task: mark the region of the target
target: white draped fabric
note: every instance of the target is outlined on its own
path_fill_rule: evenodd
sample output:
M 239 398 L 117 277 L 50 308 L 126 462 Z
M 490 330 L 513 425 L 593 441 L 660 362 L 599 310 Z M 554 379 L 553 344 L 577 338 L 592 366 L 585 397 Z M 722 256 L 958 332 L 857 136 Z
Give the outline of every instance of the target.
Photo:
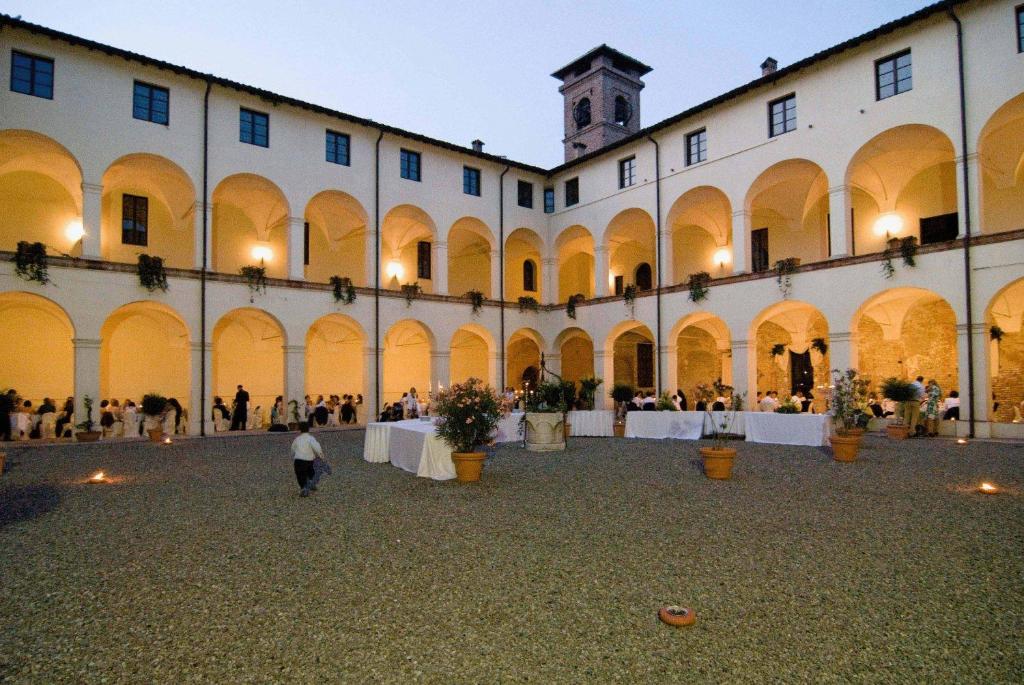
M 570 424 L 570 435 L 577 436 L 611 437 L 614 433 L 615 412 L 611 410 L 590 410 L 586 411 L 568 411 L 568 420 Z
M 746 412 L 746 441 L 751 442 L 796 445 L 821 446 L 827 445 L 830 432 L 831 416 L 819 414 L 785 414 L 758 412 Z
M 524 412 L 513 412 L 500 419 L 496 430 L 495 439 L 496 443 L 516 442 L 522 440 L 523 436 L 520 430 L 520 422 L 524 416 Z
M 697 440 L 702 436 L 705 418 L 705 414 L 701 412 L 647 411 L 633 411 L 627 413 L 625 432 L 625 437 L 632 438 L 664 439 L 668 438 Z
M 375 463 L 391 462 L 395 466 L 421 477 L 427 477 L 436 480 L 447 480 L 455 478 L 455 471 L 450 448 L 436 434 L 432 421 L 421 421 L 414 419 L 395 422 L 368 424 L 364 444 L 364 460 Z

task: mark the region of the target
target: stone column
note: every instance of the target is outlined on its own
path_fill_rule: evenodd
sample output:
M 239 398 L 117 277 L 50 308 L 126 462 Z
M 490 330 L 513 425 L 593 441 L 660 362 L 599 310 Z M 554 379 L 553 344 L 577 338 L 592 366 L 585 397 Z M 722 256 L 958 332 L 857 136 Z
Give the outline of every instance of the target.
M 376 359 L 374 346 L 365 346 L 364 351 L 364 380 L 362 392 L 363 396 L 363 405 L 357 409 L 359 421 L 363 423 L 376 421 L 381 412 L 381 407 L 377 400 L 378 379 L 376 375 Z
M 980 220 L 981 178 L 978 155 L 976 152 L 956 159 L 956 172 L 957 206 L 959 222 L 958 237 L 962 238 L 965 234 L 966 218 L 968 214 L 966 207 L 967 196 L 964 186 L 964 166 L 966 164 L 971 193 L 970 204 L 971 236 L 980 235 L 982 231 Z M 960 414 L 963 416 L 963 409 Z
M 609 256 L 607 247 L 602 245 L 595 248 L 595 288 L 594 292 L 596 297 L 602 297 L 610 294 L 609 281 Z
M 658 266 L 658 273 L 661 274 L 661 282 L 663 286 L 668 286 L 674 284 L 676 276 L 674 273 L 673 254 L 673 240 L 672 231 L 664 228 L 661 232 L 661 247 L 660 262 Z M 657 279 L 655 279 L 655 286 L 657 283 Z
M 561 376 L 561 353 L 545 353 L 544 356 L 545 366 L 548 371 L 557 374 Z
M 433 247 L 432 268 L 432 290 L 434 294 L 448 294 L 448 248 L 447 243 L 438 241 L 434 243 Z M 411 274 L 407 274 L 407 282 L 411 283 L 416 280 L 415 273 Z
M 305 280 L 304 254 L 305 240 L 305 217 L 290 217 L 288 221 L 288 231 L 287 250 L 288 278 L 292 280 Z
M 380 267 L 376 252 L 376 246 L 378 237 L 378 233 L 368 228 L 364 246 L 365 256 L 364 254 L 365 284 L 360 284 L 354 280 L 354 285 L 364 285 L 371 288 L 375 285 L 376 272 Z M 381 282 L 383 286 L 383 274 L 382 274 Z
M 749 241 L 752 220 L 750 212 L 743 210 L 732 213 L 732 252 L 733 274 L 747 273 L 751 272 L 751 257 Z
M 731 346 L 732 368 L 732 383 L 735 392 L 744 393 L 744 408 L 749 409 L 756 396 L 756 354 L 750 354 L 747 340 L 733 340 Z
M 503 275 L 501 269 L 501 265 L 500 254 L 498 250 L 491 250 L 490 255 L 490 267 L 491 271 L 490 278 L 490 298 L 497 299 L 499 296 Z
M 975 322 L 969 334 L 967 324 L 957 324 L 958 382 L 961 402 L 960 409 L 960 420 L 965 421 L 970 417 L 968 370 L 968 334 L 972 336 L 974 349 L 974 413 L 977 437 L 990 437 L 990 427 L 986 424 L 990 419 L 992 402 L 990 381 L 986 356 L 990 340 L 989 329 L 986 324 Z M 968 430 L 965 423 L 958 427 L 957 435 L 966 435 Z M 997 401 L 1005 402 L 1007 398 L 997 398 Z M 948 393 L 949 389 L 943 387 L 943 393 Z
M 595 373 L 604 380 L 595 400 L 595 409 L 614 409 L 614 403 L 609 394 L 614 383 L 614 354 L 601 350 L 595 350 Z
M 206 262 L 207 270 L 212 270 L 213 252 L 213 241 L 212 237 L 213 219 L 212 203 L 208 204 L 197 202 L 193 213 L 194 223 L 194 269 L 201 269 L 203 264 L 203 234 L 204 228 L 203 223 L 204 215 L 206 218 L 207 257 Z
M 101 258 L 101 219 L 102 215 L 101 202 L 103 188 L 102 184 L 97 184 L 82 182 L 83 200 L 83 228 L 85 233 L 82 239 L 82 257 L 97 260 Z
M 282 390 L 285 400 L 294 399 L 301 401 L 306 393 L 305 364 L 305 355 L 306 349 L 304 345 L 283 345 L 285 372 L 284 376 L 285 386 Z
M 558 274 L 558 258 L 550 257 L 542 259 L 542 271 L 541 275 L 543 286 L 542 284 L 541 302 L 546 303 L 559 303 Z
M 845 372 L 846 368 L 856 368 L 855 354 L 853 350 L 853 340 L 854 336 L 849 332 L 833 332 L 829 334 L 828 341 L 829 346 L 828 351 L 831 369 L 838 369 Z M 831 385 L 831 378 L 826 379 L 818 379 L 819 383 L 827 385 Z
M 87 419 L 83 401 L 85 396 L 89 396 L 93 403 L 92 419 L 94 423 L 94 430 L 100 430 L 99 426 L 100 384 L 100 363 L 101 339 L 76 338 L 72 340 L 74 349 L 74 385 L 75 407 L 75 423 L 81 423 Z
M 439 386 L 447 387 L 451 385 L 450 370 L 450 351 L 431 351 L 430 391 L 436 391 Z M 426 397 L 418 387 L 417 391 L 424 397 Z
M 846 257 L 852 254 L 851 243 L 851 228 L 849 224 L 850 210 L 850 194 L 848 186 L 843 185 L 834 187 L 829 189 L 829 231 L 830 237 L 829 254 L 830 258 Z
M 500 383 L 500 365 L 501 361 L 498 354 L 488 354 L 488 382 L 491 386 L 500 391 L 504 389 L 503 388 Z
M 189 407 L 189 434 L 194 435 L 199 435 L 204 422 L 206 435 L 214 434 L 214 423 L 211 419 L 211 410 L 213 405 L 212 378 L 212 343 L 207 343 L 204 350 L 202 344 L 194 341 L 190 346 L 191 377 Z M 202 383 L 202 364 L 205 355 L 206 371 L 205 384 Z M 203 396 L 207 399 L 204 413 L 201 406 Z
M 669 393 L 670 397 L 678 388 L 678 364 L 677 360 L 678 348 L 676 345 L 661 345 L 660 350 L 661 361 L 660 367 L 663 371 L 663 377 L 661 381 L 662 390 Z

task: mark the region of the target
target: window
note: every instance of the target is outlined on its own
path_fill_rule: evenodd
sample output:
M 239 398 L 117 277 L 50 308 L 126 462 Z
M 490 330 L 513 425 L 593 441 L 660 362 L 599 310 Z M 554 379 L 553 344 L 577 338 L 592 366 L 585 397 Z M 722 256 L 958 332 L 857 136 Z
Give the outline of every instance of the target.
M 565 182 L 564 191 L 565 189 L 565 201 L 564 203 L 566 207 L 574 205 L 579 202 L 579 185 L 578 178 L 574 178 Z
M 327 130 L 326 133 L 326 162 L 347 166 L 350 166 L 350 135 Z
M 122 243 L 127 245 L 148 246 L 148 198 L 123 193 L 122 200 Z
M 526 208 L 533 208 L 533 185 L 534 184 L 520 180 L 518 182 L 518 206 Z
M 920 218 L 919 224 L 920 228 L 920 244 L 924 245 L 954 240 L 959 236 L 959 218 L 957 212 L 925 218 Z
M 686 135 L 686 165 L 688 166 L 705 161 L 707 157 L 707 136 L 706 129 L 702 129 Z
M 1018 52 L 1024 53 L 1024 4 L 1016 9 L 1017 25 Z
M 536 264 L 531 260 L 525 260 L 523 264 L 523 290 L 529 292 L 536 292 Z
M 431 243 L 427 241 L 419 241 L 417 244 L 417 278 L 424 279 L 431 279 Z
M 464 194 L 480 196 L 481 192 L 480 186 L 481 182 L 481 173 L 479 169 L 464 166 L 463 171 L 463 190 Z
M 169 89 L 136 81 L 134 85 L 133 100 L 133 118 L 163 125 L 169 125 Z
M 400 170 L 401 178 L 416 181 L 421 181 L 421 158 L 420 153 L 411 151 L 405 149 L 401 149 L 400 154 Z
M 768 229 L 766 228 L 752 230 L 751 237 L 752 252 L 751 250 L 752 266 L 752 272 L 763 272 L 769 270 Z
M 573 117 L 578 129 L 582 129 L 583 128 L 591 123 L 591 104 L 589 98 L 583 98 L 577 103 L 573 109 Z
M 792 131 L 796 129 L 796 98 L 794 93 L 769 103 L 769 117 L 770 137 L 777 136 Z
M 907 51 L 876 61 L 876 96 L 878 101 L 912 89 L 912 78 L 911 51 Z
M 554 188 L 544 188 L 544 213 L 554 213 L 555 209 L 555 193 Z
M 263 147 L 269 147 L 269 118 L 267 114 L 241 108 L 240 111 L 240 142 L 246 143 Z
M 636 348 L 637 356 L 637 387 L 642 388 L 654 388 L 654 345 L 651 343 L 638 343 Z
M 38 57 L 12 50 L 10 91 L 17 92 L 47 99 L 53 99 L 54 68 L 54 61 L 48 58 Z
M 616 296 L 624 294 L 624 277 L 621 275 L 615 275 L 614 278 L 614 293 Z
M 615 98 L 614 105 L 614 119 L 615 123 L 625 127 L 628 124 L 632 116 L 632 107 L 628 100 L 625 97 L 620 95 Z
M 619 162 L 619 188 L 625 188 L 634 185 L 635 181 L 635 157 L 630 157 Z
M 653 286 L 652 269 L 649 263 L 644 262 L 639 265 L 635 272 L 635 284 L 638 290 L 650 290 Z
M 304 258 L 303 265 L 308 266 L 310 262 L 310 226 L 309 222 L 304 222 L 304 235 L 303 252 Z

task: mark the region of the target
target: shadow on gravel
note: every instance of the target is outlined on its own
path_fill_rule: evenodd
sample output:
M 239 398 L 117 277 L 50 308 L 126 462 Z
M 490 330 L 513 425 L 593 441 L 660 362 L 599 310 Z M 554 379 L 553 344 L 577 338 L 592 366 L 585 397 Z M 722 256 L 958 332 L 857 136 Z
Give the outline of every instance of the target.
M 56 509 L 62 500 L 59 490 L 51 485 L 30 485 L 26 486 L 0 489 L 0 527 L 35 518 Z

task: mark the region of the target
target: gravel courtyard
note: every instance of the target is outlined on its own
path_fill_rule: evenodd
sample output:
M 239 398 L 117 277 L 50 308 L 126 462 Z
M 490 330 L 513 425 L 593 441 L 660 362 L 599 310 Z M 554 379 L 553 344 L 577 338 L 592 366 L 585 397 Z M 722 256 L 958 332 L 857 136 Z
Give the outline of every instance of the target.
M 540 456 L 506 445 L 488 462 L 480 485 L 431 482 L 361 458 L 363 432 L 320 434 L 336 471 L 312 498 L 299 498 L 287 453 L 289 434 L 183 441 L 169 447 L 138 443 L 8 449 L 9 470 L 0 483 L 0 682 L 643 682 L 898 681 L 931 682 L 1021 682 L 1024 671 L 1024 445 L 868 439 L 856 465 L 836 464 L 824 449 L 741 444 L 733 482 L 710 482 L 701 475 L 695 442 L 573 439 L 567 452 Z M 667 603 L 694 607 L 698 625 L 678 630 L 659 623 L 655 611 Z M 984 479 L 1011 490 L 993 497 L 970 491 Z M 106 486 L 81 483 L 100 468 L 119 481 Z

